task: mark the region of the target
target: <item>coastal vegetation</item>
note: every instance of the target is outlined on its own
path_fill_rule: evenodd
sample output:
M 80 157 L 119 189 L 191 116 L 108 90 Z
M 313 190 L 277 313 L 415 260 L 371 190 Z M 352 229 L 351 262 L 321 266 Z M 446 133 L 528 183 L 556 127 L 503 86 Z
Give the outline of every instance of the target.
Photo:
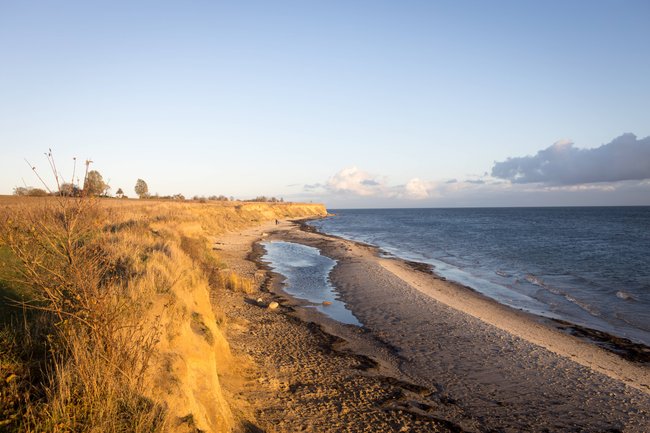
M 220 201 L 113 200 L 94 197 L 35 197 L 15 196 L 0 198 L 0 430 L 11 432 L 132 432 L 197 431 L 216 432 L 238 430 L 237 410 L 221 390 L 220 376 L 233 368 L 234 361 L 219 325 L 219 304 L 211 294 L 219 290 L 256 291 L 256 283 L 225 267 L 212 247 L 215 236 L 277 219 L 325 215 L 322 205 Z

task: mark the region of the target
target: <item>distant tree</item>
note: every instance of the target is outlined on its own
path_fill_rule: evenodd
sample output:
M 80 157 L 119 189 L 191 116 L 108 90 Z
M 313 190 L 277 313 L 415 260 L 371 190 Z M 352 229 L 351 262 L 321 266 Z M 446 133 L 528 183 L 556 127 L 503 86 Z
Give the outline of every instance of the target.
M 95 170 L 88 171 L 85 181 L 83 190 L 85 195 L 96 196 L 101 195 L 107 192 L 108 186 L 104 181 L 102 176 L 99 172 Z
M 49 195 L 46 191 L 40 188 L 28 187 L 17 187 L 15 188 L 14 189 L 13 194 L 19 196 L 28 196 L 41 197 Z
M 62 196 L 80 196 L 81 194 L 81 189 L 77 186 L 71 183 L 62 183 L 59 188 L 59 190 L 58 194 Z
M 122 189 L 120 188 L 118 188 L 117 192 L 116 190 L 116 195 L 118 198 L 122 198 L 124 197 L 124 193 Z
M 145 198 L 149 197 L 149 192 L 147 183 L 143 180 L 142 179 L 138 179 L 135 186 L 135 191 L 139 198 Z
M 274 197 L 259 196 L 255 198 L 246 201 L 255 202 L 270 202 L 274 203 L 282 201 L 282 200 L 275 197 Z
M 28 188 L 29 187 L 15 187 L 13 191 L 13 195 L 19 196 L 23 196 L 26 195 Z
M 48 192 L 43 189 L 39 188 L 32 188 L 29 192 L 29 196 L 43 197 L 48 195 Z
M 28 190 L 29 192 L 30 187 L 15 187 L 13 193 L 13 195 L 20 196 L 24 196 L 28 195 Z

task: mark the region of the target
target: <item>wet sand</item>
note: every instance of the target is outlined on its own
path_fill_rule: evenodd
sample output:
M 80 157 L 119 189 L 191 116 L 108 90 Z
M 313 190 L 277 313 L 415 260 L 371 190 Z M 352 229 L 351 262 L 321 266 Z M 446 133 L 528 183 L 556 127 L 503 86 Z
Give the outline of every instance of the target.
M 226 312 L 231 322 L 229 337 L 234 350 L 251 359 L 250 384 L 238 391 L 241 398 L 251 402 L 251 425 L 266 431 L 557 431 L 650 431 L 650 369 L 647 364 L 631 362 L 572 336 L 560 332 L 534 316 L 505 307 L 469 289 L 436 277 L 420 266 L 400 260 L 381 258 L 375 248 L 303 230 L 299 226 L 284 222 L 279 226 L 271 226 L 222 239 L 219 246 L 226 262 L 241 272 L 262 277 L 255 263 L 263 252 L 259 244 L 250 256 L 250 244 L 267 232 L 263 239 L 295 242 L 319 248 L 323 254 L 338 261 L 330 276 L 342 299 L 365 326 L 361 328 L 337 323 L 281 292 L 282 276 L 268 272 L 263 298 L 280 302 L 281 307 L 273 312 L 259 307 L 250 299 L 258 295 L 225 294 L 219 302 L 226 302 Z

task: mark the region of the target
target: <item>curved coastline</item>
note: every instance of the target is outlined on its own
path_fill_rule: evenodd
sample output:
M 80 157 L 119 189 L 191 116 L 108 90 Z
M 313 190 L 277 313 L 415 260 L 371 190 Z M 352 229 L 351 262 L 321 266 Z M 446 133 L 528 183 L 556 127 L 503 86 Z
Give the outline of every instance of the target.
M 320 218 L 310 218 L 296 221 L 301 233 L 328 239 L 347 245 L 346 249 L 349 254 L 350 246 L 355 246 L 361 251 L 364 260 L 373 260 L 384 269 L 431 299 L 439 302 L 517 337 L 607 376 L 650 395 L 650 368 L 648 364 L 648 356 L 650 348 L 612 336 L 565 322 L 550 319 L 505 305 L 469 287 L 437 275 L 427 264 L 402 259 L 394 256 L 387 258 L 381 248 L 365 243 L 347 239 L 339 236 L 321 232 L 307 223 Z M 331 245 L 309 242 L 307 238 L 293 235 L 293 241 L 318 247 L 326 255 L 339 261 L 346 258 L 338 254 Z M 336 268 L 332 278 L 335 284 L 342 286 L 350 275 L 336 276 Z M 343 298 L 349 302 L 353 311 L 359 307 L 358 301 Z
M 494 302 L 501 306 L 513 311 L 521 312 L 534 318 L 552 328 L 566 334 L 580 339 L 588 343 L 593 344 L 624 359 L 641 365 L 650 366 L 650 346 L 629 339 L 625 337 L 572 322 L 559 317 L 549 317 L 523 308 L 519 308 L 505 304 L 494 298 L 470 286 L 438 274 L 432 264 L 404 258 L 384 250 L 379 246 L 321 231 L 308 223 L 322 218 L 308 218 L 297 221 L 302 231 L 314 233 L 324 236 L 353 243 L 363 247 L 375 249 L 377 257 L 383 259 L 393 259 L 409 266 L 416 271 L 431 275 L 441 281 L 445 281 L 461 290 L 469 291 L 489 302 Z
M 291 419 L 291 425 L 277 431 L 296 431 L 295 424 L 317 424 L 333 416 L 345 424 L 348 431 L 364 431 L 370 425 L 379 426 L 394 422 L 423 431 L 615 431 L 644 432 L 650 424 L 650 392 L 647 367 L 629 361 L 557 330 L 529 314 L 503 306 L 475 292 L 432 275 L 420 264 L 384 258 L 377 248 L 318 233 L 287 222 L 252 233 L 248 239 L 234 237 L 226 244 L 254 246 L 246 263 L 250 273 L 264 272 L 266 277 L 262 293 L 281 304 L 275 314 L 261 314 L 254 299 L 234 300 L 232 318 L 240 317 L 244 308 L 251 331 L 246 341 L 257 349 L 246 348 L 263 367 L 259 374 L 275 384 L 279 379 L 282 389 L 274 388 L 271 400 L 260 400 L 260 407 L 278 407 L 272 411 L 259 410 L 261 425 L 274 425 L 280 420 Z M 329 276 L 342 299 L 365 326 L 360 327 L 342 324 L 322 314 L 282 290 L 282 276 L 259 262 L 264 250 L 261 242 L 278 240 L 316 247 L 322 254 L 338 261 Z M 317 431 L 340 431 L 322 425 Z M 345 359 L 351 360 L 344 366 L 340 363 Z
M 650 208 L 541 208 L 408 209 L 341 209 L 337 218 L 328 218 L 308 223 L 320 231 L 375 245 L 401 258 L 432 264 L 439 275 L 471 287 L 503 304 L 549 318 L 562 320 L 627 339 L 650 347 L 650 301 L 648 289 L 650 270 L 646 265 L 650 246 L 647 228 Z

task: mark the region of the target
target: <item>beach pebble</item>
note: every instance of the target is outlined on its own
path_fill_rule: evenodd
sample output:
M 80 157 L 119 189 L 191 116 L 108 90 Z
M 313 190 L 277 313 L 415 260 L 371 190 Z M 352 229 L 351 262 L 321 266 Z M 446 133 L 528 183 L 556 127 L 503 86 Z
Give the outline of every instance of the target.
M 262 298 L 258 298 L 256 301 L 256 303 L 260 306 L 264 306 L 265 304 L 264 300 Z
M 269 302 L 268 308 L 272 310 L 275 309 L 276 309 L 280 306 L 279 305 L 277 302 L 273 301 L 270 304 Z

